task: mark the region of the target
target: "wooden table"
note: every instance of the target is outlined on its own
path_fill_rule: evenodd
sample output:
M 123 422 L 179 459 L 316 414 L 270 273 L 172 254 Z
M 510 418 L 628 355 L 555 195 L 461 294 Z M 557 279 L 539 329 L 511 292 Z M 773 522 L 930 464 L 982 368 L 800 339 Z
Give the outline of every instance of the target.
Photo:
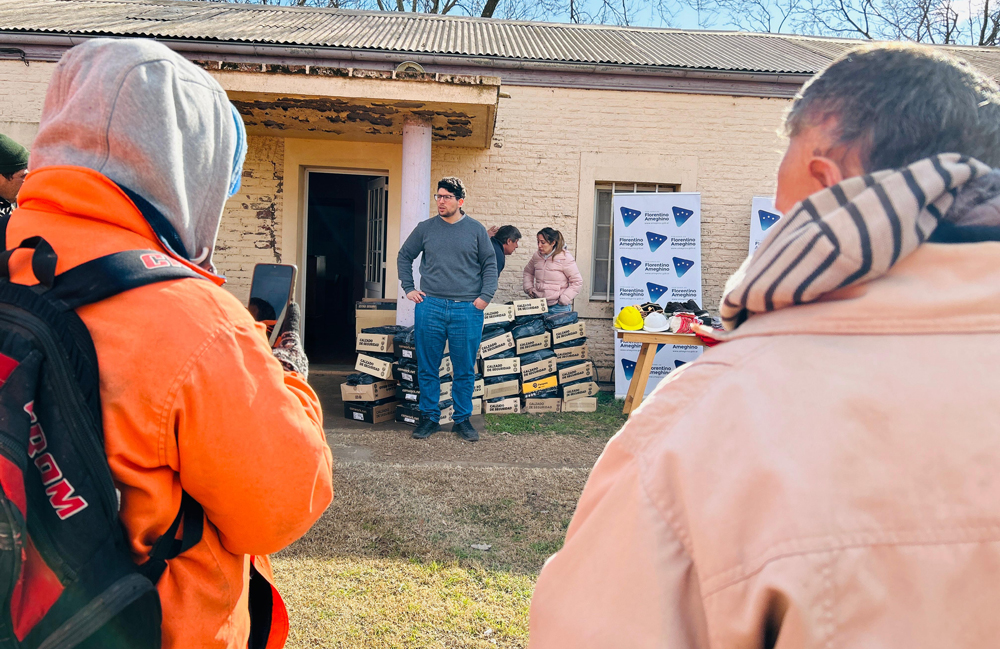
M 676 344 L 705 346 L 704 342 L 694 334 L 679 334 L 667 332 L 657 333 L 641 331 L 628 331 L 616 329 L 617 337 L 626 342 L 637 342 L 642 344 L 626 397 L 623 412 L 629 414 L 640 405 L 643 399 L 645 390 L 656 352 L 655 346 L 661 344 Z

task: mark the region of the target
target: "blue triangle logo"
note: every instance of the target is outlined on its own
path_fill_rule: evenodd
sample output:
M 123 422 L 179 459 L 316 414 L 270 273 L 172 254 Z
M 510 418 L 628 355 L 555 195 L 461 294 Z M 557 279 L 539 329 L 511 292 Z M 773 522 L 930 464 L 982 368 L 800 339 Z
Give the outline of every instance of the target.
M 769 228 L 780 220 L 781 215 L 763 210 L 758 210 L 758 213 L 760 224 L 762 231 L 767 231 Z
M 650 250 L 654 252 L 667 240 L 667 236 L 651 232 L 647 232 L 646 235 L 650 246 Z
M 646 283 L 647 289 L 649 296 L 651 302 L 656 302 L 665 294 L 669 291 L 669 288 L 667 287 L 649 282 Z
M 674 215 L 676 226 L 680 227 L 694 214 L 693 210 L 686 209 L 678 207 L 671 207 Z
M 673 257 L 672 261 L 674 266 L 677 277 L 680 278 L 684 276 L 684 274 L 693 267 L 694 263 L 693 261 L 677 257 Z
M 627 359 L 622 359 L 621 361 L 623 368 L 626 380 L 631 380 L 633 376 L 636 365 L 636 361 L 631 361 Z
M 675 365 L 675 369 L 680 367 L 686 364 L 686 361 L 676 360 L 674 362 Z
M 642 265 L 641 261 L 625 257 L 621 257 L 620 260 L 626 277 L 628 277 L 637 269 Z
M 659 353 L 666 345 L 665 343 L 660 343 L 662 344 L 657 344 L 657 347 L 655 353 L 654 351 L 654 355 Z
M 624 207 L 621 207 L 620 209 L 624 224 L 627 227 L 631 225 L 641 214 L 640 210 L 635 210 Z

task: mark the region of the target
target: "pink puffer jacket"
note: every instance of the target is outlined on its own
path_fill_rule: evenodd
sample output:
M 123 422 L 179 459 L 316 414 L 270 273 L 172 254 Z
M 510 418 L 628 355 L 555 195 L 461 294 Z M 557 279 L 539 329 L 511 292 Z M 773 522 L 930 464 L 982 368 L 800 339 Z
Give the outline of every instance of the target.
M 523 289 L 531 296 L 533 288 L 538 297 L 545 297 L 549 306 L 557 304 L 569 305 L 582 288 L 582 277 L 573 256 L 566 250 L 547 258 L 543 257 L 537 249 L 523 270 Z

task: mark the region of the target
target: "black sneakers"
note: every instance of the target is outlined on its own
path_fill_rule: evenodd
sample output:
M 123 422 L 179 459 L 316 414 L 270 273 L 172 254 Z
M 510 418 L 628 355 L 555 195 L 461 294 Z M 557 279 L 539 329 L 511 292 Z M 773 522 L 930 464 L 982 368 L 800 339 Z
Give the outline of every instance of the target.
M 420 423 L 410 436 L 415 439 L 425 439 L 431 435 L 439 431 L 440 427 L 439 423 L 429 419 L 422 418 Z
M 462 439 L 471 442 L 479 441 L 479 434 L 468 419 L 460 422 L 455 422 L 452 427 L 452 432 L 458 434 Z

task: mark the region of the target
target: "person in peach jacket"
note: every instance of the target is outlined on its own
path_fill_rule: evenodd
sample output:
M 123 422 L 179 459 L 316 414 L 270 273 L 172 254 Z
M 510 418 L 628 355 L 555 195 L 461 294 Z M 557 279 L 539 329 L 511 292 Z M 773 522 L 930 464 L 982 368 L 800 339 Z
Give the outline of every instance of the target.
M 526 294 L 533 298 L 546 298 L 549 312 L 556 313 L 568 312 L 572 310 L 572 301 L 581 290 L 583 280 L 574 258 L 568 250 L 561 232 L 548 227 L 537 232 L 537 249 L 523 270 L 523 287 Z
M 726 286 L 720 308 L 725 340 L 664 379 L 608 444 L 589 477 L 561 549 L 541 570 L 531 605 L 529 649 L 661 649 L 978 648 L 997 646 L 1000 631 L 1000 247 L 1000 87 L 990 78 L 941 50 L 895 44 L 856 49 L 843 55 L 801 89 L 785 121 L 789 144 L 777 174 L 776 206 L 784 215 Z

